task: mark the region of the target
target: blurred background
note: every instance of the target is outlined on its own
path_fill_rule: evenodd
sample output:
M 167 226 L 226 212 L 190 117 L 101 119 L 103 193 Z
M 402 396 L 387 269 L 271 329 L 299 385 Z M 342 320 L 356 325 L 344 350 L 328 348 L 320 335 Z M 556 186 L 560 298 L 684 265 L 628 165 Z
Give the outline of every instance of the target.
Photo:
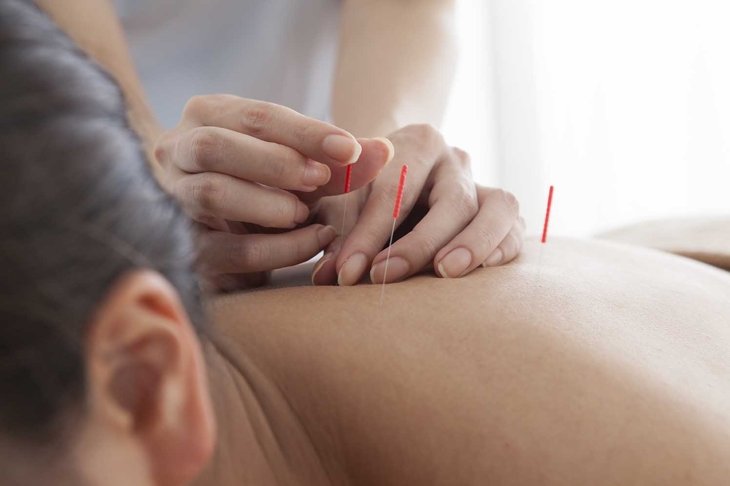
M 459 0 L 458 25 L 462 54 L 444 130 L 450 143 L 470 151 L 476 178 L 485 184 L 504 187 L 519 196 L 530 234 L 541 232 L 549 184 L 556 187 L 550 234 L 585 236 L 622 225 L 653 218 L 730 213 L 730 1 L 721 0 Z

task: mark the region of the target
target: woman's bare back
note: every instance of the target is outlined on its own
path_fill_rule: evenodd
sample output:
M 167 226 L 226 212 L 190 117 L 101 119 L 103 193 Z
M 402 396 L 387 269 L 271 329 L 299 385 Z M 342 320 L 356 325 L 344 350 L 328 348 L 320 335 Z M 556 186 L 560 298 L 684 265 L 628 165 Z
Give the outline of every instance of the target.
M 380 286 L 362 285 L 352 288 L 305 287 L 271 290 L 220 299 L 213 307 L 219 343 L 253 363 L 276 384 L 303 424 L 327 470 L 335 470 L 355 484 L 722 484 L 730 475 L 730 275 L 687 259 L 627 246 L 555 239 L 543 247 L 530 242 L 519 260 L 505 267 L 483 269 L 464 279 L 447 280 L 424 276 L 387 287 L 383 306 L 379 305 Z

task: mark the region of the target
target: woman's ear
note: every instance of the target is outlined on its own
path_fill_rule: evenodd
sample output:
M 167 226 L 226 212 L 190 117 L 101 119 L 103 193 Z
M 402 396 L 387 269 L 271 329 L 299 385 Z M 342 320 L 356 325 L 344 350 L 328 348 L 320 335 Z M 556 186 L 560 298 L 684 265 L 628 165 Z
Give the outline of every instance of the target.
M 87 334 L 86 358 L 90 407 L 96 422 L 112 429 L 115 435 L 121 434 L 146 457 L 151 479 L 157 485 L 182 485 L 195 478 L 211 458 L 215 441 L 215 425 L 199 341 L 174 288 L 160 275 L 151 271 L 137 270 L 120 279 L 96 312 Z

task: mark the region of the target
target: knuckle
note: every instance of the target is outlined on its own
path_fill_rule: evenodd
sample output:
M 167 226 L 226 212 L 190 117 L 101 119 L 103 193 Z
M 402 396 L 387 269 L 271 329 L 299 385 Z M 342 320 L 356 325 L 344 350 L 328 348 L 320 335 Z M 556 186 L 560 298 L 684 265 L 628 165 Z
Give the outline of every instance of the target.
M 449 202 L 455 212 L 465 220 L 471 220 L 478 211 L 479 210 L 477 199 L 471 188 L 464 182 L 460 182 L 454 189 L 449 198 Z
M 272 104 L 267 102 L 257 101 L 252 101 L 243 111 L 241 121 L 244 131 L 254 136 L 262 134 L 270 124 L 272 116 Z
M 459 147 L 454 146 L 452 149 L 454 153 L 458 158 L 463 159 L 469 159 L 469 155 L 466 151 Z
M 458 163 L 462 168 L 469 169 L 471 168 L 471 156 L 464 150 L 458 147 L 453 147 L 452 150 Z
M 187 192 L 190 199 L 194 200 L 194 205 L 202 211 L 202 213 L 207 214 L 213 211 L 220 206 L 220 202 L 224 199 L 224 190 L 223 185 L 211 177 L 204 176 L 200 177 L 196 177 L 193 181 L 189 182 Z
M 288 172 L 287 167 L 288 162 L 280 158 L 274 158 L 266 165 L 271 174 L 272 179 L 279 181 L 283 181 L 286 177 Z
M 413 245 L 413 252 L 412 254 L 418 262 L 426 262 L 432 259 L 440 249 L 440 246 L 436 236 L 429 234 L 415 228 L 411 233 L 416 239 L 418 245 Z
M 169 137 L 163 134 L 155 143 L 153 150 L 154 159 L 165 166 L 169 159 Z
M 270 161 L 267 161 L 267 167 L 270 172 L 273 179 L 283 184 L 295 184 L 303 177 L 306 158 L 294 150 L 288 148 L 271 155 Z
M 510 210 L 516 214 L 519 214 L 520 205 L 518 199 L 511 192 L 503 190 L 504 189 L 499 189 L 498 196 L 499 194 L 500 199 Z
M 499 246 L 503 253 L 503 263 L 507 263 L 517 257 L 520 252 L 522 245 L 522 241 L 521 237 L 513 233 L 509 233 L 505 238 L 499 245 Z
M 183 116 L 188 115 L 195 116 L 201 113 L 205 108 L 208 103 L 210 98 L 204 95 L 195 95 L 188 99 L 183 109 Z
M 299 202 L 297 197 L 292 194 L 287 192 L 286 197 L 287 203 L 283 207 L 283 215 L 282 217 L 285 223 L 290 224 L 295 224 L 296 215 L 299 206 Z
M 167 149 L 164 145 L 157 143 L 153 149 L 153 153 L 155 160 L 161 164 L 166 165 L 168 160 L 167 153 Z
M 409 126 L 410 131 L 422 138 L 428 138 L 436 136 L 439 132 L 433 125 L 426 123 L 417 123 Z
M 500 241 L 498 246 L 504 251 L 502 252 L 507 252 L 511 251 L 512 247 L 518 242 L 517 236 L 511 231 L 505 235 L 501 242 Z
M 222 141 L 216 132 L 208 127 L 199 127 L 192 130 L 190 137 L 190 153 L 191 159 L 196 167 L 200 170 L 209 170 L 213 166 L 221 151 Z
M 261 242 L 249 240 L 246 244 L 240 245 L 233 249 L 233 253 L 231 257 L 232 264 L 242 269 L 259 268 L 265 267 L 270 258 L 270 249 L 269 245 L 263 244 Z
M 270 224 L 275 227 L 285 227 L 294 225 L 298 206 L 298 199 L 292 193 L 285 192 L 279 200 L 278 204 L 273 204 L 273 209 L 272 216 L 274 219 Z
M 521 234 L 511 231 L 505 238 L 505 240 L 499 245 L 501 246 L 510 252 L 513 253 L 517 252 L 521 246 L 522 240 Z
M 308 141 L 313 140 L 317 137 L 318 127 L 316 123 L 309 122 L 307 123 L 296 123 L 291 126 L 291 131 L 294 138 L 296 140 L 297 146 L 301 147 L 307 145 Z
M 410 125 L 404 128 L 399 134 L 403 142 L 417 149 L 415 152 L 420 154 L 427 159 L 432 160 L 436 154 L 442 154 L 447 147 L 443 136 L 439 130 L 430 124 L 423 123 Z
M 302 155 L 295 150 L 288 150 L 286 156 L 283 157 L 283 166 L 287 171 L 289 173 L 297 175 L 295 176 L 296 181 L 301 180 L 304 176 L 305 171 L 308 158 Z M 289 168 L 296 168 L 296 170 L 289 170 Z
M 426 123 L 417 124 L 411 125 L 412 130 L 416 137 L 429 145 L 443 145 L 444 141 L 443 137 L 440 131 L 432 125 Z
M 483 225 L 476 226 L 476 236 L 478 241 L 482 244 L 484 248 L 487 248 L 490 252 L 497 247 L 500 242 L 498 240 L 491 228 L 489 228 Z

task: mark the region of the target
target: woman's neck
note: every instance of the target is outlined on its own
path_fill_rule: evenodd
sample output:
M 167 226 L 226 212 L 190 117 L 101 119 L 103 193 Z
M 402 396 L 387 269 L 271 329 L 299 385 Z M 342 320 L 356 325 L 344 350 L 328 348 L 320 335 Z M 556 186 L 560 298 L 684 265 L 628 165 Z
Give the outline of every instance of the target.
M 195 484 L 223 486 L 230 485 L 326 484 L 343 482 L 330 474 L 323 465 L 319 452 L 306 427 L 279 386 L 262 368 L 231 342 L 215 338 L 203 344 L 208 370 L 210 389 L 216 412 L 218 429 L 218 444 L 213 460 Z

